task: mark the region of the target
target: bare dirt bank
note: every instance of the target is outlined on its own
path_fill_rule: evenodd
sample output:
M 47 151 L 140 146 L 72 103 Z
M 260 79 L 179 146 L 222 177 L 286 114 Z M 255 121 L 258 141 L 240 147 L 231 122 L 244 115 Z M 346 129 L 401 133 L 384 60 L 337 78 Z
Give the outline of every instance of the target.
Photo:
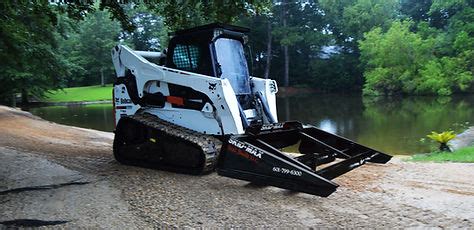
M 259 187 L 246 182 L 218 176 L 214 174 L 202 176 L 193 176 L 120 165 L 113 160 L 111 148 L 113 134 L 91 130 L 60 125 L 42 120 L 28 113 L 5 107 L 0 107 L 0 173 L 0 222 L 21 219 L 31 219 L 47 221 L 67 221 L 58 227 L 147 228 L 164 226 L 191 227 L 241 227 L 250 226 L 273 227 L 412 227 L 457 227 L 474 228 L 474 164 L 444 163 L 408 163 L 396 158 L 385 165 L 365 165 L 335 180 L 342 186 L 327 199 L 272 187 Z M 43 189 L 31 189 L 32 186 L 43 186 Z M 78 181 L 85 183 L 81 184 L 68 183 Z M 24 170 L 23 166 L 35 170 Z M 22 187 L 26 189 L 12 191 Z

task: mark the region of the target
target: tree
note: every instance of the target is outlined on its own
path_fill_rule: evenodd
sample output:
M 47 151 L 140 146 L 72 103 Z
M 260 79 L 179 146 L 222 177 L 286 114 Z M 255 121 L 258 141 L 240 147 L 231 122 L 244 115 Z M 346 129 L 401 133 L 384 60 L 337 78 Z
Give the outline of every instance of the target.
M 21 1 L 14 5 L 4 2 L 0 8 L 0 82 L 0 100 L 5 102 L 9 99 L 14 98 L 17 93 L 21 93 L 23 102 L 28 103 L 28 95 L 33 95 L 37 97 L 42 96 L 45 90 L 57 87 L 61 84 L 63 76 L 68 74 L 65 64 L 57 54 L 55 50 L 57 46 L 54 33 L 54 29 L 57 19 L 54 11 L 47 3 L 40 2 Z
M 81 19 L 86 13 L 92 11 L 92 2 L 86 2 L 50 3 L 47 1 L 5 1 L 1 3 L 0 12 L 0 79 L 2 83 L 0 87 L 0 102 L 15 101 L 16 94 L 21 93 L 23 102 L 27 103 L 30 95 L 38 98 L 43 96 L 47 90 L 57 88 L 62 86 L 65 78 L 71 75 L 70 69 L 71 65 L 57 51 L 59 47 L 57 40 L 59 36 L 57 33 L 60 23 L 58 15 L 61 12 L 65 12 L 68 16 L 77 20 Z M 123 20 L 124 27 L 128 26 L 126 18 L 121 13 L 119 4 L 113 3 L 100 3 L 100 8 L 105 9 L 110 9 L 114 12 L 114 16 Z
M 463 68 L 464 61 L 462 59 L 446 57 L 431 60 L 424 64 L 420 71 L 420 76 L 414 93 L 421 94 L 428 94 L 449 95 L 455 92 L 461 92 L 467 90 L 473 81 L 472 73 L 471 73 Z
M 357 44 L 358 40 L 362 39 L 364 33 L 369 31 L 375 27 L 380 27 L 384 29 L 388 28 L 393 20 L 397 18 L 400 6 L 398 0 L 321 0 L 321 4 L 322 8 L 327 15 L 327 19 L 329 22 L 329 30 L 333 33 L 339 44 L 340 44 L 357 51 Z
M 254 16 L 270 10 L 272 1 L 268 0 L 238 0 L 234 1 L 222 0 L 209 1 L 195 0 L 184 1 L 174 0 L 166 0 L 159 3 L 153 2 L 146 2 L 147 7 L 163 17 L 166 26 L 173 31 L 179 29 L 187 28 L 213 22 L 231 23 L 236 21 L 241 15 L 250 16 Z
M 398 17 L 399 2 L 395 0 L 384 1 L 382 0 L 320 0 L 320 8 L 324 13 L 323 19 L 326 26 L 323 31 L 331 37 L 331 42 L 326 43 L 325 49 L 331 52 L 323 54 L 324 58 L 316 59 L 311 61 L 311 70 L 314 77 L 312 85 L 317 85 L 322 91 L 346 91 L 361 90 L 363 83 L 363 78 L 362 74 L 363 70 L 360 60 L 360 53 L 358 45 L 359 40 L 363 38 L 363 34 L 369 31 L 374 27 L 379 27 L 386 29 L 390 26 L 391 22 Z
M 280 4 L 282 4 L 282 8 L 281 6 L 282 11 L 281 15 L 282 23 L 282 29 L 286 36 L 286 37 L 281 40 L 284 58 L 284 65 L 283 86 L 288 88 L 289 84 L 289 61 L 288 46 L 293 43 L 301 39 L 301 37 L 296 33 L 289 34 L 291 29 L 292 28 L 288 28 L 287 22 L 288 14 L 287 10 L 288 6 L 288 2 L 289 1 L 285 0 Z
M 270 65 L 273 58 L 273 46 L 271 45 L 274 41 L 271 33 L 274 22 L 273 14 L 262 14 L 260 15 L 256 15 L 253 17 L 241 17 L 236 24 L 244 27 L 251 28 L 248 37 L 248 41 L 246 49 L 247 53 L 252 55 L 253 60 L 248 60 L 249 64 L 251 61 L 251 75 L 259 77 L 265 77 L 266 73 L 270 74 Z M 270 51 L 268 48 L 268 44 L 270 44 Z
M 432 5 L 432 0 L 401 0 L 401 5 L 400 9 L 401 13 L 405 15 L 411 19 L 411 20 L 416 22 L 423 21 L 429 21 L 430 17 L 429 13 L 431 5 Z
M 345 52 L 339 52 L 341 53 L 332 54 L 325 58 L 319 58 L 310 61 L 310 72 L 312 76 L 310 85 L 318 89 L 323 92 L 359 92 L 362 86 L 362 79 L 358 76 L 360 70 L 358 67 L 359 63 L 357 59 L 353 58 L 353 54 Z M 332 46 L 327 46 L 330 48 L 336 48 Z
M 68 86 L 78 86 L 99 84 L 104 84 L 107 80 L 106 78 L 113 75 L 113 67 L 110 58 L 110 50 L 118 43 L 120 32 L 120 23 L 110 20 L 110 15 L 107 10 L 101 11 L 96 10 L 86 16 L 83 21 L 79 22 L 77 26 L 77 31 L 69 31 L 66 37 L 61 41 L 63 50 L 61 52 L 69 63 L 73 63 L 78 68 L 73 69 L 76 76 L 67 81 Z
M 58 23 L 58 15 L 63 14 L 72 20 L 80 21 L 93 12 L 106 10 L 110 13 L 109 17 L 119 22 L 123 30 L 133 31 L 136 27 L 124 10 L 124 6 L 117 1 L 71 1 L 50 3 L 46 1 L 2 1 L 0 9 L 0 52 L 0 79 L 2 83 L 0 95 L 0 102 L 6 102 L 21 92 L 25 100 L 31 95 L 41 97 L 47 90 L 62 87 L 64 79 L 74 73 L 85 74 L 90 71 L 97 73 L 96 66 L 105 66 L 105 61 L 109 62 L 110 57 L 103 59 L 104 63 L 78 63 L 86 60 L 70 57 L 75 55 L 64 53 L 68 57 L 66 61 L 58 52 L 57 38 L 61 37 L 56 34 L 60 27 Z M 165 20 L 165 24 L 174 29 L 190 26 L 203 21 L 213 21 L 217 20 L 227 22 L 234 20 L 240 14 L 253 14 L 258 11 L 265 11 L 266 7 L 270 5 L 270 1 L 215 1 L 211 2 L 194 0 L 179 3 L 175 0 L 158 2 L 149 1 L 144 4 L 147 8 L 156 12 L 161 12 Z M 80 39 L 88 39 L 89 44 L 105 45 L 109 41 L 99 42 L 99 36 L 94 36 L 95 41 L 88 37 L 84 37 Z M 89 54 L 96 57 L 103 54 L 108 56 L 110 50 L 106 52 L 83 47 L 88 53 L 92 50 L 97 53 Z M 100 25 L 89 22 L 91 27 Z M 104 67 L 102 71 L 107 71 L 108 67 Z M 199 18 L 200 16 L 203 20 L 194 20 Z M 80 80 L 76 76 L 72 77 Z
M 364 94 L 381 95 L 386 95 L 413 92 L 417 85 L 417 79 L 418 71 L 426 61 L 431 58 L 431 50 L 434 44 L 432 40 L 424 40 L 418 35 L 408 30 L 412 23 L 407 21 L 403 22 L 395 21 L 386 33 L 382 33 L 382 28 L 378 27 L 365 34 L 364 39 L 359 42 L 359 47 L 361 51 L 361 58 L 365 65 L 365 70 L 364 74 L 366 81 L 364 88 Z
M 283 76 L 281 80 L 284 86 L 295 85 L 307 86 L 311 84 L 313 77 L 309 67 L 311 60 L 318 58 L 321 52 L 321 47 L 329 42 L 329 36 L 323 32 L 326 24 L 321 11 L 317 2 L 312 1 L 304 2 L 303 4 L 299 1 L 287 1 L 274 6 L 273 10 L 275 17 L 275 21 L 272 34 L 275 41 L 283 49 L 273 49 L 274 57 L 273 61 L 275 66 L 273 73 L 279 73 Z
M 168 38 L 168 31 L 164 24 L 163 19 L 155 14 L 149 11 L 146 7 L 142 5 L 132 6 L 127 11 L 127 12 L 135 26 L 135 30 L 131 32 L 125 32 L 124 37 L 126 41 L 133 45 L 134 49 L 139 50 L 160 51 L 167 46 L 166 45 Z
M 350 37 L 356 41 L 361 39 L 363 37 L 363 33 L 369 31 L 375 27 L 388 28 L 390 25 L 393 19 L 395 19 L 399 10 L 399 2 L 396 0 L 357 0 L 354 5 L 348 6 L 344 9 L 343 15 L 344 25 L 344 30 Z
M 272 25 L 270 20 L 268 20 L 267 25 L 267 42 L 266 59 L 266 63 L 265 67 L 264 78 L 267 79 L 269 78 L 271 65 L 272 47 Z
M 396 20 L 385 34 L 380 28 L 376 28 L 365 34 L 364 39 L 359 42 L 359 47 L 361 51 L 361 57 L 366 66 L 364 74 L 366 81 L 364 88 L 364 93 L 374 95 L 409 94 L 426 94 L 449 95 L 455 92 L 460 92 L 468 90 L 474 80 L 471 72 L 467 68 L 467 63 L 463 56 L 436 56 L 436 39 L 432 37 L 423 39 L 420 35 L 410 31 L 413 23 L 408 21 L 401 22 Z M 463 37 L 461 33 L 460 41 Z M 465 40 L 459 43 L 465 43 Z

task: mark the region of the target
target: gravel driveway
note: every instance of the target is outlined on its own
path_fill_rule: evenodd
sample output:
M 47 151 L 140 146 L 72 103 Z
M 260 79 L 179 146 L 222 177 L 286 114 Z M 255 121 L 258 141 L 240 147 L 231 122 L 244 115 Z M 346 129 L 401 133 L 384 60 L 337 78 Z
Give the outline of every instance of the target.
M 274 187 L 258 186 L 246 182 L 218 176 L 214 173 L 203 176 L 193 176 L 120 165 L 113 158 L 111 148 L 113 134 L 98 131 L 60 125 L 42 120 L 28 113 L 0 106 L 0 221 L 7 225 L 18 224 L 47 225 L 51 227 L 128 228 L 181 227 L 360 227 L 368 228 L 445 227 L 474 228 L 474 164 L 448 163 L 408 163 L 397 157 L 385 165 L 368 164 L 334 180 L 342 186 L 327 198 L 292 192 Z

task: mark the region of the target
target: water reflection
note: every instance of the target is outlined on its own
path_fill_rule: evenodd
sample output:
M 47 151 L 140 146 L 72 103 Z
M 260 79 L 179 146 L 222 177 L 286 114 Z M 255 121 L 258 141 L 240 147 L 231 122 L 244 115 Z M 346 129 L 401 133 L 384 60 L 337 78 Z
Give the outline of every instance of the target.
M 319 126 L 319 128 L 328 132 L 332 133 L 336 133 L 337 129 L 336 123 L 333 121 L 329 119 L 325 119 L 320 122 L 318 126 Z
M 279 98 L 279 120 L 299 120 L 303 122 L 312 124 L 324 130 L 353 139 L 361 143 L 391 154 L 407 154 L 430 151 L 432 144 L 427 141 L 423 144 L 420 140 L 428 133 L 434 131 L 454 130 L 458 132 L 474 122 L 474 96 L 441 97 L 443 98 L 429 97 L 387 98 L 369 98 L 358 95 L 308 95 L 295 97 Z
M 48 120 L 62 124 L 94 129 L 105 131 L 113 131 L 114 127 L 113 121 L 112 104 L 94 104 L 92 105 L 82 105 L 60 106 L 48 106 L 46 107 L 32 108 L 28 110 L 33 114 Z
M 292 120 L 297 120 L 314 125 L 325 130 L 348 137 L 355 137 L 361 128 L 356 126 L 360 124 L 357 121 L 361 119 L 363 108 L 361 97 L 360 95 L 355 96 L 319 94 L 315 94 L 313 95 L 304 95 L 292 97 L 278 98 L 277 101 L 279 116 L 279 121 Z M 285 108 L 281 108 L 281 104 L 285 104 Z

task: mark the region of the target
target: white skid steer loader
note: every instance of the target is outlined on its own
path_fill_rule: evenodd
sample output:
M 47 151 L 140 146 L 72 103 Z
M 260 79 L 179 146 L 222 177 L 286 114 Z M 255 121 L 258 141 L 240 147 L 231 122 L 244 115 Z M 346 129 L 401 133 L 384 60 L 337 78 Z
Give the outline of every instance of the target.
M 356 143 L 352 141 L 298 122 L 288 122 L 278 123 L 276 105 L 277 84 L 274 80 L 250 77 L 244 50 L 248 29 L 240 27 L 220 24 L 210 24 L 175 32 L 172 37 L 166 54 L 158 52 L 136 51 L 120 44 L 112 49 L 112 57 L 117 76 L 113 91 L 116 128 L 113 149 L 116 160 L 124 164 L 155 168 L 183 173 L 198 174 L 206 173 L 216 170 L 219 175 L 321 196 L 329 196 L 338 186 L 332 179 L 368 162 L 385 163 L 390 160 L 391 156 Z M 288 154 L 280 150 L 291 145 L 297 146 L 298 153 Z

